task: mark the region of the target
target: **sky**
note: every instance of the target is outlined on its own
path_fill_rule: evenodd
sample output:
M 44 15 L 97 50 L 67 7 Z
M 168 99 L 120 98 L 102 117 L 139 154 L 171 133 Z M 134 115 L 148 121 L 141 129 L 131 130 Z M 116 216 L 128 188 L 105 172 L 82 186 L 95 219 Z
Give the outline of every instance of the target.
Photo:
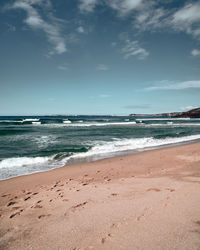
M 24 0 L 0 0 L 0 13 L 1 17 L 0 28 L 0 115 L 38 115 L 61 114 L 98 114 L 127 115 L 131 113 L 154 113 L 180 111 L 188 110 L 200 106 L 200 1 L 175 0 Z

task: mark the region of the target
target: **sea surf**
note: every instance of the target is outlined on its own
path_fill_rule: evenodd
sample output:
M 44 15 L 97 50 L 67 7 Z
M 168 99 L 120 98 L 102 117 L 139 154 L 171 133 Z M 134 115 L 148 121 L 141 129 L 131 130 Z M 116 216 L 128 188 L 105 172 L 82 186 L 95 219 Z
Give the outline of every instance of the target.
M 20 117 L 0 117 L 0 180 L 2 180 L 14 177 L 48 170 L 77 162 L 92 161 L 118 155 L 141 151 L 170 145 L 186 143 L 200 140 L 200 124 L 199 119 L 136 119 L 132 117 L 118 116 L 54 116 Z

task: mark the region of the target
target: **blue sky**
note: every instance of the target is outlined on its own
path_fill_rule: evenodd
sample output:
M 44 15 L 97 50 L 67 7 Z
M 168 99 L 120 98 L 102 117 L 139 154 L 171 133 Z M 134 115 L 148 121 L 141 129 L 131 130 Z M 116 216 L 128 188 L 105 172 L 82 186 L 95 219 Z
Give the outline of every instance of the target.
M 114 114 L 149 113 L 181 111 L 200 106 L 200 1 L 159 0 L 32 0 L 1 0 L 0 11 L 1 18 L 0 29 L 0 115 L 80 114 Z

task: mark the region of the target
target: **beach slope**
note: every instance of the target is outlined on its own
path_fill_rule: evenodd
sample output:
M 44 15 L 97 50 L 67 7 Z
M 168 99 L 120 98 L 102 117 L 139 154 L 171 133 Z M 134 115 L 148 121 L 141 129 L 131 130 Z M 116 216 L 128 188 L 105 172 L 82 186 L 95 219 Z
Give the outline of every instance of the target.
M 130 155 L 115 157 L 94 162 L 72 165 L 41 173 L 18 177 L 0 182 L 0 218 L 1 222 L 0 233 L 0 249 L 40 249 L 44 250 L 51 249 L 77 249 L 145 249 L 152 250 L 163 249 L 167 250 L 178 249 L 200 249 L 200 143 L 192 143 L 190 144 L 148 151 Z

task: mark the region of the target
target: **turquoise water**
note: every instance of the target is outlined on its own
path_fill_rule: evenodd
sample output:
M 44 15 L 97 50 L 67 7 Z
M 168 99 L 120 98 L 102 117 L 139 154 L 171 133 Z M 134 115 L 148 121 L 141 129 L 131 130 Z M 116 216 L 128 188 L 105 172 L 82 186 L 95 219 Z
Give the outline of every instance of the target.
M 43 171 L 54 168 L 60 167 L 66 164 L 84 161 L 91 161 L 119 154 L 144 150 L 154 147 L 159 147 L 176 143 L 183 143 L 200 139 L 200 119 L 136 119 L 132 117 L 108 116 L 59 116 L 55 117 L 47 116 L 39 116 L 37 117 L 0 117 L 0 179 L 6 179 L 11 177 Z

